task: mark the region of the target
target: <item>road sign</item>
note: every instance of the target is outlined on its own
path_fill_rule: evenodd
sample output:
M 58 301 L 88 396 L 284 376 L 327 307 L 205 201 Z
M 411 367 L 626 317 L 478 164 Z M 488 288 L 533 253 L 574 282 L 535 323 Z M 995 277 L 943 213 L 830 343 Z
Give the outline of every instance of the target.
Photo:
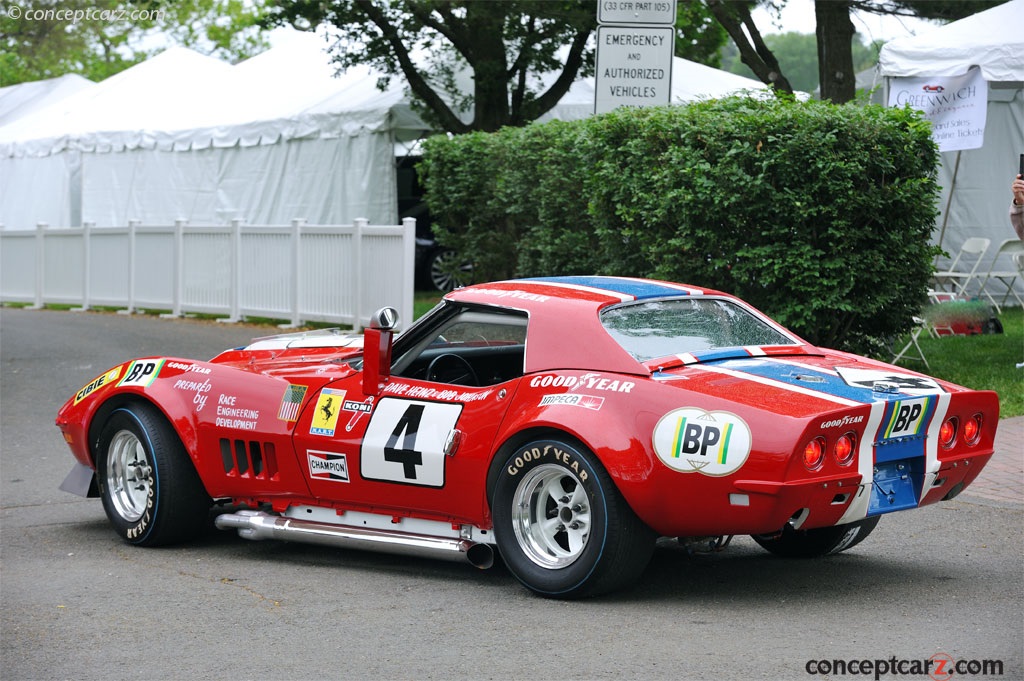
M 674 26 L 610 26 L 600 25 L 597 30 L 598 43 L 595 88 L 595 113 L 604 113 L 621 106 L 655 106 L 670 104 L 671 90 L 671 75 L 674 45 Z
M 660 25 L 675 25 L 675 0 L 598 0 L 598 23 L 603 24 L 614 24 L 618 25 L 635 24 Z

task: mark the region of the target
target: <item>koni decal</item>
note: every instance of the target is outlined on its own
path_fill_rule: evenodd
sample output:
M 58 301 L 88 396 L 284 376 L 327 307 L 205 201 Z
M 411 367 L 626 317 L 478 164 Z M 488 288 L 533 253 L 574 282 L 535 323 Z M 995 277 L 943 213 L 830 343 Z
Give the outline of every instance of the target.
M 724 476 L 735 472 L 746 462 L 751 450 L 751 432 L 745 421 L 737 415 L 722 411 L 709 412 L 698 408 L 682 408 L 671 411 L 661 418 L 654 430 L 653 443 L 655 451 L 661 461 L 674 470 L 685 473 L 696 472 L 711 476 Z

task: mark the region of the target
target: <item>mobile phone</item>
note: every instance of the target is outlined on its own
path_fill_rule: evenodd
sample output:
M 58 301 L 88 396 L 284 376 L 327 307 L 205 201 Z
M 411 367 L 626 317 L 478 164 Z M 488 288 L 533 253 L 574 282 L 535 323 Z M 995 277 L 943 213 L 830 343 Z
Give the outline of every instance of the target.
M 1024 153 L 1021 153 L 1019 161 L 1019 170 L 1018 175 L 1024 178 Z

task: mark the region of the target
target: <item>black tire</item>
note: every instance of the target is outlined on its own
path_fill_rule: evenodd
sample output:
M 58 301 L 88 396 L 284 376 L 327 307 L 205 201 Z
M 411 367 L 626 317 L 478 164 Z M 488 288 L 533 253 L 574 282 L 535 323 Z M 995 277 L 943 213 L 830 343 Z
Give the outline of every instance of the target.
M 204 531 L 211 502 L 177 434 L 159 411 L 148 404 L 134 404 L 114 409 L 101 431 L 96 452 L 97 480 L 104 509 L 116 532 L 128 543 L 140 546 L 156 546 L 188 541 Z
M 794 530 L 787 525 L 780 535 L 751 535 L 755 542 L 768 551 L 775 555 L 786 558 L 812 558 L 834 554 L 847 550 L 863 541 L 873 530 L 880 520 L 879 515 L 843 525 L 805 530 Z
M 633 512 L 595 456 L 580 446 L 556 439 L 532 441 L 518 448 L 506 458 L 497 474 L 492 501 L 495 537 L 500 552 L 511 573 L 530 590 L 542 596 L 569 599 L 599 595 L 627 586 L 638 578 L 648 563 L 653 552 L 656 536 Z

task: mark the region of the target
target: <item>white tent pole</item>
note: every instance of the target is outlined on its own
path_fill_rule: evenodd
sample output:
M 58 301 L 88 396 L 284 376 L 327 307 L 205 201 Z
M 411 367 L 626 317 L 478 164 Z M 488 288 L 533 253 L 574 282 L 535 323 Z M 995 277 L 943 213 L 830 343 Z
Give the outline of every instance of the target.
M 952 179 L 950 185 L 943 217 L 938 244 L 940 249 L 942 246 L 943 242 L 949 215 L 949 211 L 953 195 L 956 189 L 956 185 L 962 151 L 958 150 L 956 154 L 956 159 Z

